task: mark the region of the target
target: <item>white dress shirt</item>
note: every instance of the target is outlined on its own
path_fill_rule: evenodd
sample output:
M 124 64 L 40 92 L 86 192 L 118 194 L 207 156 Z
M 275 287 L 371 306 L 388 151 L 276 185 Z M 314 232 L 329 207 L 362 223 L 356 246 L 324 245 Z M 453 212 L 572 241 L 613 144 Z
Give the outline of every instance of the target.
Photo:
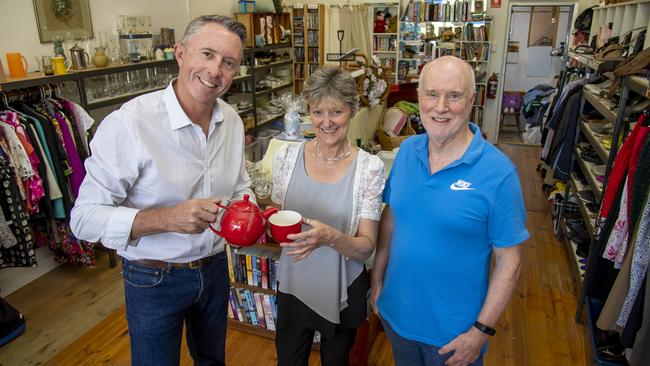
M 220 198 L 225 201 L 240 198 L 246 193 L 254 197 L 250 189 L 250 179 L 245 169 L 242 121 L 233 108 L 220 99 L 213 110 L 207 138 L 200 127 L 191 121 L 180 106 L 171 82 L 166 89 L 141 96 L 126 103 L 118 110 L 108 115 L 100 125 L 90 144 L 92 155 L 84 162 L 87 174 L 82 184 L 72 212 L 70 225 L 77 238 L 91 242 L 101 242 L 106 247 L 116 249 L 119 255 L 129 260 L 150 259 L 183 263 L 210 256 L 224 249 L 224 240 L 208 229 L 200 234 L 185 234 L 170 232 L 144 236 L 134 241 L 130 240 L 131 227 L 138 210 L 174 206 L 188 199 L 199 198 L 207 199 Z

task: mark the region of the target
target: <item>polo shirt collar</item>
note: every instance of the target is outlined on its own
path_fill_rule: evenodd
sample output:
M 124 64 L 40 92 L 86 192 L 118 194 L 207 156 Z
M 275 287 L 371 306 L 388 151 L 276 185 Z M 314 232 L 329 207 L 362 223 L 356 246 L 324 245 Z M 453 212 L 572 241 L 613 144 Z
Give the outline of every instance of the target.
M 174 78 L 163 92 L 163 99 L 170 121 L 171 130 L 176 130 L 189 125 L 193 124 L 180 105 L 174 90 L 173 85 L 176 81 Z M 223 122 L 224 118 L 223 108 L 221 106 L 217 99 L 213 108 L 210 125 Z
M 482 153 L 485 146 L 486 142 L 482 135 L 480 128 L 475 124 L 471 122 L 468 122 L 468 126 L 474 135 L 470 144 L 460 159 L 450 164 L 450 167 L 463 163 L 470 165 L 474 164 L 478 160 Z M 429 139 L 427 134 L 425 134 L 425 138 L 420 139 L 416 144 L 415 148 L 420 159 L 427 167 L 429 166 L 428 153 L 428 143 Z

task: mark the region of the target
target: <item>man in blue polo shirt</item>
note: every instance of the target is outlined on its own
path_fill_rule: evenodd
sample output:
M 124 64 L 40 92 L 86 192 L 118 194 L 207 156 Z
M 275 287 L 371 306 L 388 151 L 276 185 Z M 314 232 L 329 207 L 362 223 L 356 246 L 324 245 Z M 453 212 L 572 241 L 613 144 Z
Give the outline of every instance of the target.
M 428 63 L 421 72 L 418 91 L 421 119 L 427 133 L 403 141 L 394 163 L 384 191 L 385 208 L 383 212 L 372 280 L 372 299 L 375 312 L 380 315 L 392 346 L 396 365 L 482 365 L 486 342 L 510 298 L 518 278 L 520 261 L 519 245 L 530 236 L 525 227 L 525 210 L 516 169 L 509 159 L 484 139 L 478 126 L 468 122 L 475 96 L 474 74 L 470 65 L 456 57 L 445 56 Z M 494 254 L 495 264 L 490 277 L 490 261 Z

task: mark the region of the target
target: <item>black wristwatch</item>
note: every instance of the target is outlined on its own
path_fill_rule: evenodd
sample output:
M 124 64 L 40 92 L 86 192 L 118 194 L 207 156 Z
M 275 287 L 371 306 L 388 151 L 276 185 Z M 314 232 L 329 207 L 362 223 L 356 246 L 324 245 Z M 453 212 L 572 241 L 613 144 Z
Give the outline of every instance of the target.
M 495 335 L 496 331 L 495 329 L 484 324 L 478 321 L 474 321 L 476 322 L 472 325 L 481 331 L 482 332 L 490 336 L 491 336 Z

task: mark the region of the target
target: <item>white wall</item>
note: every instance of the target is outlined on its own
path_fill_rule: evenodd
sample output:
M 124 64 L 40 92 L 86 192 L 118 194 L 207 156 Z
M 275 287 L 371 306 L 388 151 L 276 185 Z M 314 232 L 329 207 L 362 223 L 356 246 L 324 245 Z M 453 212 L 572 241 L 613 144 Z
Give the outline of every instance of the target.
M 526 91 L 540 84 L 544 83 L 552 85 L 552 78 L 560 73 L 562 66 L 562 58 L 555 56 L 549 56 L 551 64 L 549 76 L 545 77 L 532 77 L 527 75 L 530 59 L 529 47 L 527 47 L 527 40 L 529 32 L 530 12 L 517 12 L 512 15 L 510 30 L 510 40 L 519 42 L 518 62 L 515 64 L 506 64 L 506 69 L 504 90 L 513 91 Z M 557 35 L 554 47 L 559 47 L 560 43 L 563 42 L 568 32 L 569 13 L 560 13 L 557 30 Z
M 231 16 L 235 13 L 239 12 L 239 9 L 237 0 L 188 0 L 189 16 L 192 19 L 200 15 L 215 14 Z
M 113 29 L 117 15 L 149 15 L 152 20 L 152 33 L 159 34 L 161 27 L 174 28 L 177 41 L 182 34 L 189 20 L 199 15 L 210 14 L 232 15 L 237 9 L 237 0 L 89 0 L 90 10 L 93 29 L 95 33 L 104 30 L 109 31 Z M 25 57 L 29 65 L 29 71 L 35 71 L 38 67 L 33 57 L 53 54 L 53 48 L 51 43 L 40 44 L 32 0 L 0 0 L 0 7 L 7 19 L 13 20 L 0 22 L 0 56 L 6 71 L 6 63 L 5 52 L 21 52 Z

